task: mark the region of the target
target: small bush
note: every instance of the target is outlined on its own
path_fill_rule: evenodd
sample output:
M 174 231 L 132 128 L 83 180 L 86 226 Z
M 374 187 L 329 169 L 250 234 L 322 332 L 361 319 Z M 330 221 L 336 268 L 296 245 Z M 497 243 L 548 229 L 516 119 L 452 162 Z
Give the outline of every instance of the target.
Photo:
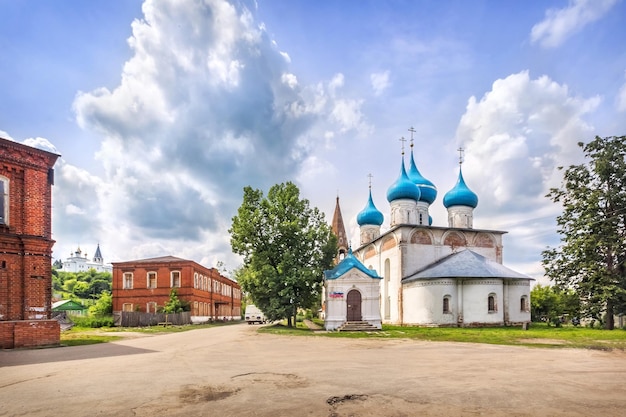
M 76 326 L 83 327 L 95 328 L 108 327 L 113 327 L 114 321 L 112 316 L 104 316 L 102 317 L 72 317 L 72 321 L 74 322 Z

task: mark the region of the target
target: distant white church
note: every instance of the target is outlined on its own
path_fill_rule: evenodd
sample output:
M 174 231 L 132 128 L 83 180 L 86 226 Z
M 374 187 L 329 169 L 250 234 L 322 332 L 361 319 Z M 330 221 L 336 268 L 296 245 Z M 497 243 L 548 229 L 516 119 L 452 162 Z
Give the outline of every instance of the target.
M 100 248 L 98 243 L 94 256 L 91 260 L 88 257 L 87 253 L 83 253 L 79 246 L 76 251 L 70 254 L 70 256 L 66 260 L 62 262 L 62 271 L 67 272 L 86 272 L 93 268 L 97 272 L 105 272 L 112 273 L 112 264 L 105 264 Z
M 473 211 L 478 203 L 478 196 L 469 189 L 463 178 L 460 159 L 458 180 L 455 186 L 444 195 L 443 203 L 448 212 L 448 227 L 433 226 L 428 207 L 436 200 L 437 190 L 433 183 L 422 176 L 415 164 L 411 142 L 410 169 L 406 172 L 403 151 L 399 177 L 387 190 L 387 199 L 390 205 L 390 228 L 381 234 L 384 217 L 374 204 L 370 188 L 367 204 L 357 216 L 360 232 L 360 246 L 352 252 L 349 248 L 338 199 L 332 223 L 332 227 L 339 240 L 339 262 L 333 270 L 325 271 L 324 310 L 327 330 L 337 329 L 346 322 L 364 321 L 379 329 L 381 323 L 404 325 L 472 327 L 477 326 L 519 325 L 530 322 L 530 277 L 512 270 L 502 265 L 503 231 L 473 229 Z

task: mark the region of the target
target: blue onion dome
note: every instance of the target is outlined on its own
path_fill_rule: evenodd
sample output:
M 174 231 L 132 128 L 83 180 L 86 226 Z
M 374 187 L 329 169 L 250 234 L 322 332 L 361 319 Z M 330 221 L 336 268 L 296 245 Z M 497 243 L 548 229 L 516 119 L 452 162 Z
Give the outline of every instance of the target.
M 428 222 L 429 226 L 432 226 L 433 220 L 432 216 L 429 215 Z
M 410 169 L 408 175 L 409 179 L 419 187 L 420 191 L 420 200 L 429 203 L 427 204 L 432 204 L 436 198 L 437 194 L 437 190 L 434 184 L 423 176 L 419 171 L 415 163 L 413 155 L 413 151 L 411 148 L 411 152 Z
M 476 194 L 469 189 L 465 183 L 462 173 L 461 168 L 459 171 L 459 176 L 456 184 L 453 189 L 447 192 L 443 199 L 443 203 L 446 208 L 457 205 L 466 206 L 474 208 L 478 205 L 478 198 Z
M 410 180 L 406 172 L 403 159 L 402 161 L 400 177 L 390 186 L 387 192 L 387 200 L 390 202 L 401 199 L 410 199 L 418 201 L 420 197 L 420 191 L 418 187 Z
M 383 214 L 375 207 L 372 197 L 370 189 L 368 202 L 365 207 L 357 216 L 357 222 L 359 226 L 370 225 L 374 225 L 379 226 L 383 224 L 384 218 Z

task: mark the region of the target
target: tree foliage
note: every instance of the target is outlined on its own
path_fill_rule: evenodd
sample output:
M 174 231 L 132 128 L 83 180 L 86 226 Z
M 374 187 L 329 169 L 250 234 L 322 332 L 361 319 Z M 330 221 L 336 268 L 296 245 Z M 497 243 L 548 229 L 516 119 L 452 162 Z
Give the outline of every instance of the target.
M 179 313 L 185 311 L 190 311 L 190 303 L 182 300 L 178 296 L 176 288 L 172 288 L 170 292 L 170 297 L 167 303 L 162 307 L 162 312 L 167 313 Z
M 102 293 L 106 291 L 110 292 L 112 288 L 112 277 L 111 273 L 105 272 L 98 272 L 94 269 L 90 269 L 82 272 L 69 272 L 53 269 L 52 270 L 52 286 L 54 291 L 61 294 L 65 298 L 94 299 L 99 298 Z
M 299 190 L 292 182 L 272 186 L 265 199 L 261 190 L 245 187 L 242 204 L 232 222 L 231 232 L 231 245 L 234 252 L 243 256 L 244 264 L 234 275 L 244 291 L 248 293 L 254 304 L 261 309 L 269 320 L 288 319 L 289 326 L 298 309 L 312 307 L 319 298 L 323 281 L 323 270 L 330 268 L 337 249 L 337 241 L 322 213 L 316 207 L 310 208 L 308 199 L 300 199 Z
M 112 294 L 108 291 L 103 291 L 98 299 L 95 304 L 89 307 L 89 314 L 96 317 L 101 317 L 113 314 L 112 313 Z
M 531 317 L 532 321 L 542 321 L 559 326 L 561 322 L 561 317 L 567 316 L 571 319 L 580 317 L 580 300 L 576 292 L 572 289 L 563 290 L 553 286 L 536 284 L 531 291 Z
M 587 159 L 586 163 L 571 166 L 565 170 L 561 187 L 551 189 L 547 197 L 563 206 L 563 213 L 557 217 L 558 232 L 561 236 L 561 247 L 549 248 L 543 252 L 543 263 L 548 277 L 561 289 L 572 288 L 580 297 L 583 316 L 604 322 L 606 328 L 613 329 L 613 314 L 626 312 L 626 272 L 625 268 L 626 250 L 626 136 L 601 138 L 597 137 L 588 144 L 579 143 Z

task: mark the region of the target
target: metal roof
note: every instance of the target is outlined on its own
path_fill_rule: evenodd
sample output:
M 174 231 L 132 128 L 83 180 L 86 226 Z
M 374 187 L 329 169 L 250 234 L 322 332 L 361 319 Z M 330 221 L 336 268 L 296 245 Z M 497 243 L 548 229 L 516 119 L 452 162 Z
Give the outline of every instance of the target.
M 532 280 L 533 278 L 510 269 L 499 263 L 491 260 L 479 254 L 468 249 L 447 256 L 404 278 L 403 283 L 419 280 L 435 279 L 440 278 L 488 278 L 521 279 Z

